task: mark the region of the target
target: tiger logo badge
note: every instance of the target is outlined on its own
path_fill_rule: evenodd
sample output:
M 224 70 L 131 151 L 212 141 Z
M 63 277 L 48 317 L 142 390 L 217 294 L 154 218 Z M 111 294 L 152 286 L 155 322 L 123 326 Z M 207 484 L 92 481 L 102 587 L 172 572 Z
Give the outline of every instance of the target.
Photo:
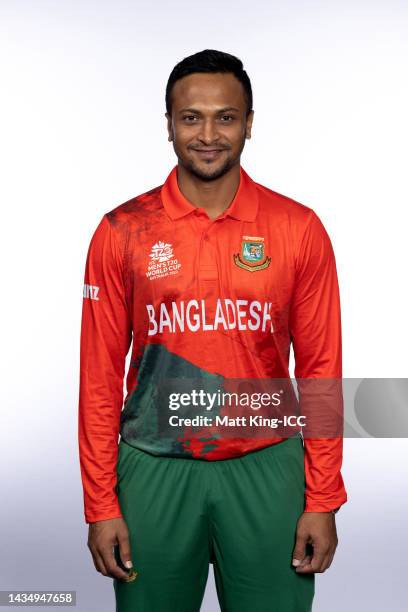
M 252 272 L 264 269 L 268 267 L 271 261 L 271 257 L 265 255 L 265 246 L 263 237 L 259 237 L 243 236 L 243 239 L 241 243 L 241 252 L 233 255 L 234 262 L 237 266 Z

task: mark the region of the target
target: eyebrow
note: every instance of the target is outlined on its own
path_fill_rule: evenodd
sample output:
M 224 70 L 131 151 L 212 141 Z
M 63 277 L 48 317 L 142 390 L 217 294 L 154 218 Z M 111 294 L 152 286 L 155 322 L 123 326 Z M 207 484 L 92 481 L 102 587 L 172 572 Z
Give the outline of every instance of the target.
M 216 111 L 217 115 L 219 113 L 230 111 L 233 111 L 240 112 L 240 109 L 230 106 L 229 107 L 225 107 Z M 191 107 L 187 108 L 184 108 L 179 111 L 179 113 L 188 112 L 192 112 L 197 114 L 201 114 L 201 112 L 197 109 L 195 109 Z

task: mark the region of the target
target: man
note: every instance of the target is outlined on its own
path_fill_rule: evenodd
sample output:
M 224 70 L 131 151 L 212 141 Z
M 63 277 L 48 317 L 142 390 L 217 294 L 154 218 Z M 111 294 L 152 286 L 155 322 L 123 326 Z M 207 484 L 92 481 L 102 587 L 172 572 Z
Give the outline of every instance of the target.
M 348 500 L 341 475 L 342 435 L 301 439 L 297 429 L 282 438 L 264 429 L 214 426 L 225 412 L 190 400 L 213 396 L 208 391 L 228 389 L 231 381 L 290 380 L 288 368 L 289 348 L 293 342 L 297 380 L 341 378 L 340 306 L 335 261 L 330 239 L 315 211 L 253 181 L 239 163 L 245 140 L 250 138 L 253 119 L 251 84 L 239 58 L 214 50 L 205 50 L 183 60 L 171 71 L 166 90 L 167 127 L 178 161 L 163 184 L 105 213 L 90 242 L 86 265 L 82 321 L 79 414 L 79 447 L 89 545 L 97 571 L 114 579 L 117 611 L 190 612 L 199 611 L 211 562 L 222 612 L 310 611 L 314 594 L 314 575 L 330 567 L 337 544 L 334 512 Z M 123 412 L 124 361 L 134 336 Z M 190 380 L 202 387 L 183 393 Z M 195 428 L 190 417 L 203 418 Z

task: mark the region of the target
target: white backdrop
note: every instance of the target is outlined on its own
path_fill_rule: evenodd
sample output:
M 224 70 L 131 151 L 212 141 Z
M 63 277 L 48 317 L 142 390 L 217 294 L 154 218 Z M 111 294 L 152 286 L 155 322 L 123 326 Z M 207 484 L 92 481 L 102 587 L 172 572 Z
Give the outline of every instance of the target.
M 82 496 L 76 442 L 80 320 L 84 266 L 89 240 L 102 215 L 119 204 L 162 183 L 177 160 L 167 139 L 164 99 L 165 86 L 172 67 L 185 56 L 208 47 L 239 55 L 252 81 L 255 114 L 251 141 L 246 142 L 241 164 L 253 179 L 316 210 L 330 235 L 336 255 L 342 302 L 344 377 L 407 377 L 407 213 L 408 3 L 396 0 L 276 1 L 271 0 L 184 2 L 0 1 L 0 170 L 2 293 L 1 307 L 2 339 L 1 483 L 8 503 L 1 505 L 3 554 L 0 563 L 0 589 L 76 589 L 80 612 L 109 612 L 115 608 L 112 581 L 96 573 L 86 545 L 87 529 L 82 516 Z M 407 592 L 403 593 L 405 578 L 408 444 L 406 440 L 345 440 L 343 476 L 350 499 L 337 517 L 339 546 L 331 569 L 317 577 L 314 612 L 405 610 Z M 219 611 L 211 573 L 202 611 Z

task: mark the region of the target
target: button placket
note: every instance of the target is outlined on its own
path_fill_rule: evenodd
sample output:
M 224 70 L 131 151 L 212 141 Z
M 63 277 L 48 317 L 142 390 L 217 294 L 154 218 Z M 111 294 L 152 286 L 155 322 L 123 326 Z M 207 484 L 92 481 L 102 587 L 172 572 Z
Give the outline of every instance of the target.
M 193 212 L 194 220 L 194 224 L 197 233 L 199 237 L 197 249 L 195 272 L 195 285 L 196 289 L 195 294 L 197 300 L 200 300 L 201 295 L 200 286 L 200 277 L 201 255 L 203 240 L 203 235 L 205 231 L 203 229 L 205 225 L 205 216 L 201 210 L 197 209 Z
M 214 226 L 214 221 L 211 221 L 205 225 L 201 233 L 199 249 L 200 249 L 199 256 L 199 264 L 198 271 L 199 279 L 203 281 L 215 281 L 218 277 L 218 271 L 217 258 L 214 245 L 211 243 L 211 239 L 209 234 Z
M 223 214 L 215 219 L 210 219 L 206 213 L 200 209 L 196 209 L 193 214 L 194 218 L 194 225 L 197 231 L 198 239 L 195 274 L 196 299 L 200 300 L 203 295 L 205 297 L 210 289 L 211 284 L 217 283 L 219 285 L 220 281 L 221 267 L 222 263 L 219 256 L 217 243 L 215 243 L 217 231 L 220 227 L 222 220 L 225 223 L 227 215 Z

